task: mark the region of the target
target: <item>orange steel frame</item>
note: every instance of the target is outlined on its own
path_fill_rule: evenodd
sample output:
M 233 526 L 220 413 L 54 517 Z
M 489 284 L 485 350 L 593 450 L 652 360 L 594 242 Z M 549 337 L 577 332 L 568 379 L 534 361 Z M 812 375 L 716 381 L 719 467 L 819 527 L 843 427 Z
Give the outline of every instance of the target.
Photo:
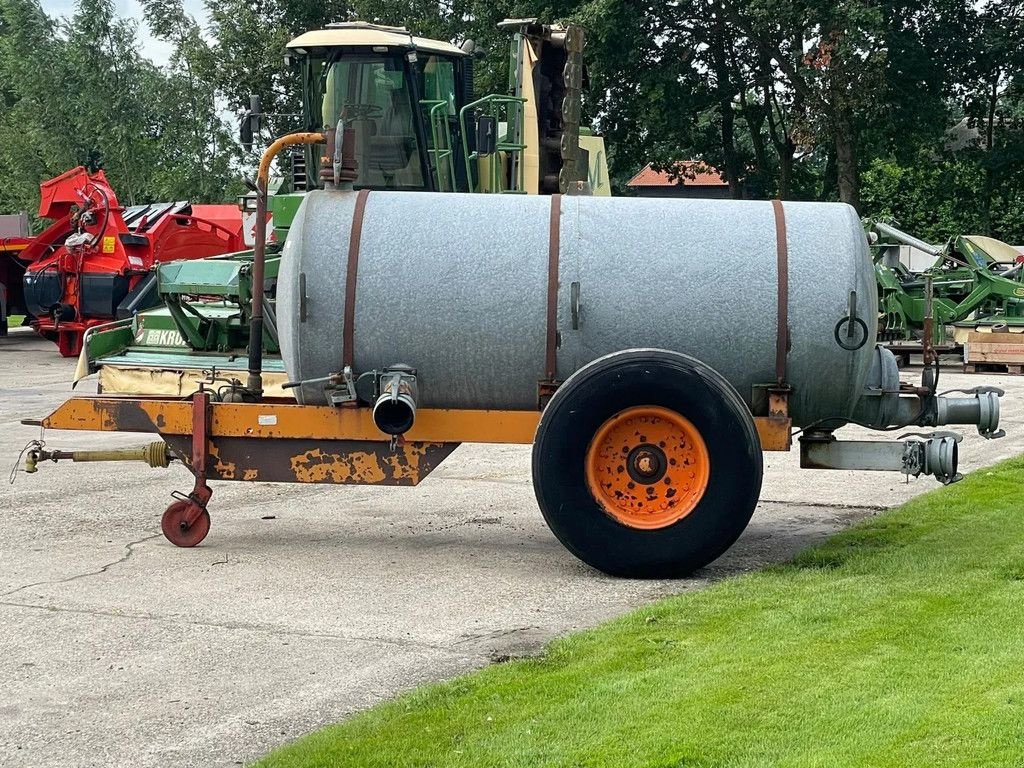
M 305 406 L 281 400 L 245 403 L 214 402 L 210 391 L 200 390 L 187 399 L 89 396 L 69 399 L 43 419 L 22 422 L 55 430 L 157 433 L 168 449 L 195 477 L 190 493 L 176 492 L 160 523 L 166 538 L 178 546 L 195 546 L 205 537 L 210 525 L 207 507 L 213 493 L 209 480 L 229 480 L 320 484 L 416 486 L 463 442 L 532 444 L 541 416 L 540 411 L 422 409 L 417 412 L 414 426 L 404 435 L 396 438 L 378 431 L 370 408 L 349 405 L 339 407 Z M 763 450 L 789 450 L 791 434 L 785 391 L 778 390 L 769 396 L 769 416 L 754 418 Z M 46 453 L 38 441 L 36 462 L 50 458 L 57 462 L 60 452 Z M 74 460 L 90 460 L 88 451 L 63 455 Z
M 391 438 L 376 428 L 369 408 L 300 405 L 281 401 L 266 401 L 258 404 L 211 402 L 209 406 L 209 438 L 293 439 L 389 442 Z M 156 433 L 166 436 L 187 436 L 193 433 L 193 400 L 147 398 L 81 397 L 71 398 L 42 420 L 24 422 L 48 429 Z M 532 444 L 541 415 L 539 411 L 444 409 L 419 409 L 413 428 L 403 437 L 406 442 L 418 442 Z M 773 415 L 753 418 L 764 451 L 788 451 L 791 447 L 791 422 L 783 408 L 773 409 Z

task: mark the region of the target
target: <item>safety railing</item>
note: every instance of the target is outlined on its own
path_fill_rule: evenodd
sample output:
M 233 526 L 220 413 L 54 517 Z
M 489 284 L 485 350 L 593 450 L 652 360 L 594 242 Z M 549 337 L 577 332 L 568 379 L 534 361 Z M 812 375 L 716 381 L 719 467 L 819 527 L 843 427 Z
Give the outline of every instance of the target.
M 491 94 L 465 105 L 460 111 L 459 122 L 463 151 L 463 160 L 470 189 L 483 191 L 505 193 L 525 193 L 525 172 L 522 154 L 526 147 L 522 134 L 524 127 L 523 115 L 526 98 L 497 94 Z M 506 126 L 504 138 L 499 137 L 495 145 L 494 154 L 486 165 L 487 185 L 481 183 L 481 156 L 478 151 L 470 151 L 468 138 L 470 129 L 466 117 L 475 112 L 492 117 L 499 126 L 503 121 Z M 504 182 L 503 154 L 511 171 L 511 184 L 506 186 Z
M 427 150 L 432 159 L 432 165 L 438 191 L 456 191 L 456 182 L 454 156 L 448 119 L 449 102 L 445 100 L 420 100 L 421 107 L 429 109 L 428 115 L 433 145 Z

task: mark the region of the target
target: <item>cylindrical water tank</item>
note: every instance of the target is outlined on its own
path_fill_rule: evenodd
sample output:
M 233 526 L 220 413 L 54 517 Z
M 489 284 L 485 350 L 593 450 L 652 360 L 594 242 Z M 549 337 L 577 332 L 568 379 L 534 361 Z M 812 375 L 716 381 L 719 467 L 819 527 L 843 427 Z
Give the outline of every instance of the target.
M 404 363 L 417 369 L 420 408 L 534 409 L 545 370 L 551 198 L 528 196 L 373 192 L 367 196 L 359 246 L 353 330 L 355 373 Z M 776 221 L 770 201 L 572 197 L 560 198 L 557 315 L 558 338 L 557 371 L 560 380 L 599 356 L 632 347 L 664 348 L 694 356 L 722 373 L 749 405 L 754 386 L 775 382 L 778 295 Z M 875 279 L 864 233 L 854 209 L 842 204 L 786 202 L 790 344 L 787 365 L 791 415 L 796 426 L 853 412 L 871 364 L 877 312 Z M 278 285 L 277 318 L 283 358 L 291 380 L 312 380 L 342 369 L 347 265 L 356 194 L 350 191 L 313 191 L 301 203 L 284 247 Z M 865 344 L 852 352 L 837 345 L 835 326 L 849 314 L 851 292 L 856 292 L 856 313 L 869 330 Z M 321 384 L 296 389 L 300 403 L 326 403 Z M 573 313 L 574 282 L 578 311 Z

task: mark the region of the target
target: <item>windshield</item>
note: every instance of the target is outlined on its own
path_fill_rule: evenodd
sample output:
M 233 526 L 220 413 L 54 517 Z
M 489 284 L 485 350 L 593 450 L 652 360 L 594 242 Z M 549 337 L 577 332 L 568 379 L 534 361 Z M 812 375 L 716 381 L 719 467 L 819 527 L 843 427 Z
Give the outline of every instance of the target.
M 341 117 L 355 133 L 355 158 L 359 174 L 354 186 L 387 189 L 421 189 L 425 187 L 417 143 L 411 95 L 400 58 L 347 54 L 340 61 L 322 63 L 316 97 L 322 100 L 322 126 L 333 127 Z

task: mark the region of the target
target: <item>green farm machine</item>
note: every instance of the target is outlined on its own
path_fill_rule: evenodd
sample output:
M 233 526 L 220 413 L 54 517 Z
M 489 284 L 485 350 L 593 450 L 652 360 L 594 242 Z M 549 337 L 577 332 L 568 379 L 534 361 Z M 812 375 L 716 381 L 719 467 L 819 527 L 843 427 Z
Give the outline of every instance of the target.
M 302 128 L 310 139 L 291 146 L 290 176 L 276 194 L 264 196 L 270 221 L 266 231 L 257 224 L 263 211 L 252 217 L 257 243 L 266 238 L 265 274 L 253 275 L 253 251 L 157 266 L 148 285 L 148 310 L 92 330 L 86 337 L 75 380 L 98 370 L 100 391 L 119 394 L 188 395 L 203 381 L 230 383 L 245 371 L 252 311 L 263 315 L 264 389 L 281 397 L 286 376 L 279 357 L 274 313 L 275 285 L 281 253 L 298 206 L 309 191 L 336 182 L 339 175 L 355 189 L 506 194 L 610 194 L 603 140 L 580 126 L 581 93 L 586 80 L 582 57 L 584 36 L 582 28 L 546 26 L 531 20 L 509 20 L 500 25 L 511 33 L 509 92 L 474 97 L 474 63 L 481 53 L 470 40 L 460 46 L 415 36 L 405 29 L 357 22 L 335 24 L 300 35 L 288 44 L 285 60 L 302 74 Z M 258 98 L 242 122 L 242 143 L 251 146 L 262 125 Z M 254 204 L 260 194 L 245 199 Z
M 966 235 L 951 237 L 944 246 L 934 246 L 883 223 L 875 223 L 872 228 L 879 234 L 879 242 L 875 244 L 875 269 L 879 292 L 879 338 L 896 345 L 926 341 L 937 349 L 956 347 L 970 330 L 1024 330 L 1024 254 L 1002 242 L 986 236 Z M 931 266 L 920 272 L 913 272 L 899 260 L 897 250 L 891 243 L 910 247 L 935 259 Z

